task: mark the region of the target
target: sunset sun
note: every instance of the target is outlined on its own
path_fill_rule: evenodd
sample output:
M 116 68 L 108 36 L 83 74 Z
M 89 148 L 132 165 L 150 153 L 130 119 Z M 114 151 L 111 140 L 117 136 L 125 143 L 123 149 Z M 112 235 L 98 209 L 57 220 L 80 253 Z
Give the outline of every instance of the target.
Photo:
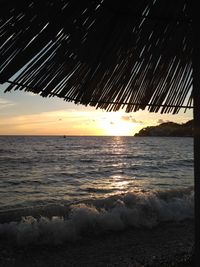
M 103 130 L 105 133 L 105 135 L 114 136 L 126 136 L 133 135 L 134 132 L 136 127 L 137 129 L 138 123 L 133 122 L 129 119 L 127 119 L 120 114 L 116 113 L 111 113 L 113 114 L 107 114 L 108 116 L 100 121 L 100 125 Z

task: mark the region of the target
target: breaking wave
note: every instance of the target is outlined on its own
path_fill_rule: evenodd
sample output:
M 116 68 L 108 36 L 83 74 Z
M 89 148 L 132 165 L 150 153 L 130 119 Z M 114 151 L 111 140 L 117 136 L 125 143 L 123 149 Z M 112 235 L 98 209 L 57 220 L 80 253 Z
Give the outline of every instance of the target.
M 104 199 L 86 201 L 79 203 L 75 203 L 69 206 L 58 209 L 63 211 L 61 215 L 59 211 L 59 217 L 54 206 L 53 214 L 45 213 L 41 214 L 39 211 L 33 215 L 26 216 L 22 216 L 20 220 L 13 220 L 9 222 L 0 223 L 0 237 L 6 242 L 13 244 L 23 245 L 32 244 L 61 244 L 68 241 L 75 241 L 85 236 L 94 236 L 107 233 L 107 232 L 120 231 L 130 227 L 150 228 L 154 227 L 163 222 L 179 222 L 186 219 L 193 219 L 194 215 L 194 193 L 192 188 L 186 189 L 181 189 L 160 191 L 148 192 L 131 192 L 126 194 L 114 196 Z

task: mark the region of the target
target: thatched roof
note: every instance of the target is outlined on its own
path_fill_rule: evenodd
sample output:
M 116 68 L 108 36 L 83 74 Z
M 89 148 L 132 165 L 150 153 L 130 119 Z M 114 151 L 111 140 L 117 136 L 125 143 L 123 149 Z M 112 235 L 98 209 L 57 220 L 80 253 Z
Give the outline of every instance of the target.
M 127 112 L 134 111 L 148 106 L 150 111 L 172 112 L 177 113 L 183 105 L 190 107 L 192 103 L 192 61 L 191 0 L 80 0 L 0 0 L 0 83 L 11 82 L 6 91 L 14 89 L 30 91 L 45 96 L 57 96 L 65 99 L 65 100 L 115 111 L 125 106 Z

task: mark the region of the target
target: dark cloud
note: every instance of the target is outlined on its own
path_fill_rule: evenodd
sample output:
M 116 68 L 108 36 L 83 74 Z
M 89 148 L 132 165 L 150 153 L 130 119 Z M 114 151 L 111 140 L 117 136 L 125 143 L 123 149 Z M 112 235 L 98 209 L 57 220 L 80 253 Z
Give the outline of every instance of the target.
M 126 115 L 128 116 L 122 116 L 121 119 L 125 121 L 133 122 L 134 123 L 138 123 L 142 124 L 143 122 L 139 120 L 137 120 L 130 115 Z
M 156 122 L 159 124 L 165 123 L 170 121 L 168 120 L 166 120 L 160 119 Z
M 122 116 L 121 119 L 125 121 L 130 121 L 131 120 L 131 116 Z

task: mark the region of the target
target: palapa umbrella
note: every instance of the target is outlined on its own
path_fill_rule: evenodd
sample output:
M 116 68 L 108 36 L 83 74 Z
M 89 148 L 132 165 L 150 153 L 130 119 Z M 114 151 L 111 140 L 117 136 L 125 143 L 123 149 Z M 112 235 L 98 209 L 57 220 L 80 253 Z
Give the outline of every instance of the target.
M 30 91 L 45 97 L 57 96 L 69 101 L 93 106 L 111 111 L 116 111 L 123 107 L 128 112 L 136 111 L 147 107 L 150 112 L 173 113 L 178 113 L 181 108 L 194 108 L 194 122 L 195 126 L 194 137 L 195 181 L 195 243 L 196 265 L 200 266 L 198 255 L 200 251 L 200 167 L 198 155 L 200 154 L 200 133 L 198 129 L 200 121 L 200 95 L 197 88 L 200 84 L 199 76 L 200 64 L 198 48 L 198 15 L 192 14 L 192 1 L 188 0 L 83 0 L 18 0 L 0 0 L 0 83 L 10 83 L 5 91 L 18 90 Z M 193 10 L 199 10 L 196 5 Z

